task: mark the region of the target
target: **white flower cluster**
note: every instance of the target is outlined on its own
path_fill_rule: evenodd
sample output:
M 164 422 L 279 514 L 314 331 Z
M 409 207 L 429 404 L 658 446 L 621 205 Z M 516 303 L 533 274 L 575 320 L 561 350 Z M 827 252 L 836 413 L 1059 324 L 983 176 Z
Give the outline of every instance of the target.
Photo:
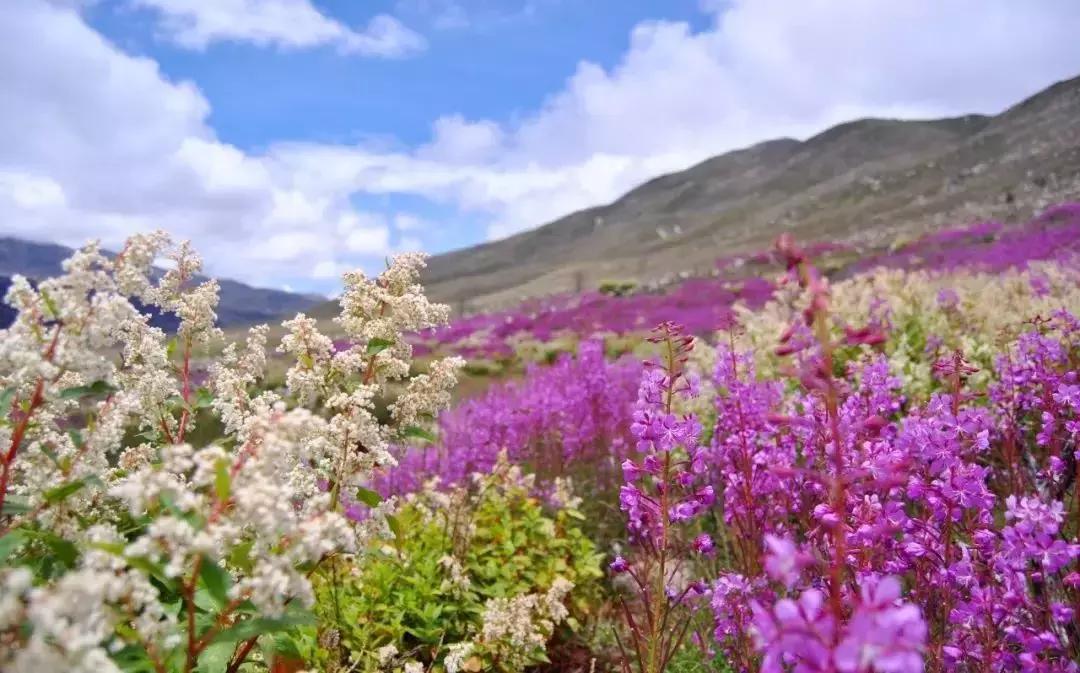
M 1080 277 L 1074 264 L 1037 261 L 1024 270 L 1012 270 L 995 274 L 965 271 L 939 273 L 879 268 L 830 285 L 830 307 L 835 325 L 864 325 L 868 316 L 888 317 L 890 327 L 884 347 L 892 371 L 905 380 L 905 393 L 927 396 L 934 385 L 928 350 L 946 354 L 958 350 L 981 370 L 969 380 L 976 388 L 988 382 L 993 360 L 1003 344 L 1011 342 L 1030 320 L 1038 316 L 1047 317 L 1057 310 L 1080 311 Z M 738 308 L 740 331 L 734 335 L 738 348 L 752 350 L 756 356 L 758 372 L 767 377 L 777 374 L 780 361 L 773 354 L 779 334 L 791 323 L 793 316 L 807 305 L 808 297 L 792 284 L 782 287 L 772 301 L 760 309 Z M 709 350 L 698 345 L 693 353 L 706 355 Z M 711 394 L 701 395 L 711 405 Z M 717 341 L 726 344 L 727 336 Z
M 471 579 L 459 561 L 454 556 L 446 555 L 439 559 L 438 564 L 447 570 L 449 577 L 444 582 L 443 589 L 455 588 L 465 590 L 471 586 Z
M 512 597 L 491 599 L 485 605 L 480 642 L 490 651 L 497 653 L 500 660 L 522 666 L 527 665 L 529 655 L 543 649 L 554 631 L 555 627 L 570 615 L 564 603 L 566 597 L 574 586 L 572 582 L 558 576 L 544 594 L 525 594 Z
M 458 673 L 465 668 L 466 660 L 471 656 L 475 646 L 469 642 L 453 643 L 447 647 L 448 652 L 444 659 L 443 665 L 447 673 Z
M 417 279 L 425 261 L 423 255 L 407 254 L 397 257 L 385 272 L 373 280 L 360 271 L 346 273 L 340 314 L 335 320 L 344 330 L 350 346 L 336 350 L 333 342 L 317 330 L 316 322 L 302 314 L 284 324 L 289 331 L 278 350 L 292 355 L 297 363 L 286 373 L 286 385 L 301 406 L 321 403 L 331 416 L 325 429 L 305 442 L 305 460 L 321 478 L 334 483 L 339 490 L 351 491 L 363 485 L 372 468 L 395 463 L 389 451 L 390 445 L 411 427 L 433 418 L 436 412 L 450 403 L 450 392 L 464 363 L 459 357 L 432 361 L 428 373 L 410 377 L 412 366 L 412 347 L 401 335 L 445 323 L 449 308 L 428 301 Z M 389 385 L 403 382 L 404 390 L 391 405 L 393 424 L 384 426 L 376 420 L 376 399 Z
M 47 670 L 118 671 L 110 656 L 121 649 L 136 647 L 158 671 L 174 660 L 193 662 L 217 630 L 245 619 L 236 609 L 249 601 L 266 617 L 278 616 L 291 604 L 309 604 L 315 599 L 307 573 L 325 557 L 356 552 L 368 536 L 386 531 L 384 502 L 359 524 L 345 516 L 341 498 L 370 478 L 371 468 L 391 462 L 389 443 L 405 434 L 401 426 L 423 423 L 446 405 L 461 361 L 435 361 L 427 373 L 411 378 L 411 349 L 402 334 L 443 323 L 448 309 L 428 302 L 417 282 L 423 256 L 399 256 L 378 279 L 348 273 L 339 321 L 355 345 L 341 351 L 304 315 L 284 323 L 289 332 L 279 350 L 296 360 L 286 376 L 287 394 L 265 389 L 267 327 L 253 328 L 244 347 L 229 344 L 209 367 L 208 390 L 197 390 L 192 371 L 194 353 L 210 348 L 223 336 L 216 327 L 217 283 L 198 279 L 202 263 L 186 243 L 175 245 L 162 233 L 133 237 L 119 254 L 109 258 L 91 244 L 66 261 L 64 275 L 34 285 L 16 276 L 6 299 L 19 312 L 14 324 L 0 335 L 0 503 L 9 514 L 0 515 L 0 669 L 16 673 Z M 207 611 L 205 599 L 196 599 L 196 584 L 211 565 L 228 591 L 216 613 L 189 619 L 194 610 Z M 1 565 L 55 553 L 56 544 L 71 552 L 70 570 L 35 578 L 25 565 Z M 225 432 L 209 446 L 193 446 L 190 437 L 198 410 L 216 415 Z M 375 400 L 387 397 L 391 381 L 403 387 L 388 426 L 376 420 Z M 175 336 L 157 328 L 132 300 L 180 319 Z M 167 601 L 159 587 L 174 586 Z M 151 266 L 166 259 L 166 272 Z

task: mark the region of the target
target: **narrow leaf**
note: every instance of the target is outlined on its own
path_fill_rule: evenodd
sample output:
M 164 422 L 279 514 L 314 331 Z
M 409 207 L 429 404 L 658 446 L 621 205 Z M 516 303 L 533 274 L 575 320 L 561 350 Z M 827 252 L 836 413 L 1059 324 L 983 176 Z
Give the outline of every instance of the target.
M 50 317 L 54 319 L 59 318 L 59 313 L 57 305 L 48 292 L 43 289 L 40 290 L 40 295 L 45 305 L 46 311 Z
M 200 673 L 219 673 L 226 670 L 235 650 L 235 642 L 217 642 L 206 647 L 199 655 L 197 665 L 197 670 Z
M 236 643 L 257 636 L 272 633 L 282 632 L 297 626 L 305 626 L 315 624 L 315 619 L 311 614 L 298 612 L 277 618 L 258 617 L 242 620 L 231 627 L 220 632 L 214 639 L 214 643 Z
M 389 527 L 396 538 L 402 538 L 403 533 L 403 529 L 400 522 L 396 516 L 387 516 L 387 522 Z
M 232 576 L 215 561 L 204 555 L 200 568 L 200 580 L 219 607 L 223 608 L 229 603 L 228 591 L 232 583 Z
M 229 500 L 231 489 L 231 478 L 229 472 L 229 466 L 226 460 L 219 460 L 215 467 L 215 478 L 214 482 L 216 495 L 219 502 L 223 503 Z
M 59 397 L 63 400 L 76 399 L 94 396 L 102 396 L 117 390 L 105 381 L 96 381 L 88 386 L 78 386 L 65 389 L 61 391 Z
M 433 443 L 436 441 L 435 435 L 429 431 L 419 426 L 408 426 L 403 432 L 404 437 L 420 439 Z
M 377 354 L 388 348 L 394 344 L 394 342 L 389 340 L 378 338 L 373 338 L 368 341 L 366 350 L 367 354 L 372 356 Z
M 195 398 L 193 402 L 193 407 L 196 409 L 211 407 L 213 400 L 213 395 L 207 388 L 198 388 Z
M 5 515 L 14 515 L 23 514 L 32 511 L 25 497 L 8 494 L 5 499 L 2 510 L 0 514 Z
M 19 549 L 27 537 L 20 529 L 15 529 L 0 537 L 0 564 L 12 554 Z
M 380 494 L 372 490 L 362 487 L 358 487 L 356 493 L 356 500 L 368 506 L 373 508 L 383 501 Z
M 11 410 L 13 400 L 16 392 L 14 388 L 5 388 L 0 394 L 0 417 L 5 418 L 8 416 Z
M 86 481 L 82 479 L 78 479 L 63 484 L 47 491 L 43 495 L 45 501 L 50 504 L 56 504 L 85 487 Z

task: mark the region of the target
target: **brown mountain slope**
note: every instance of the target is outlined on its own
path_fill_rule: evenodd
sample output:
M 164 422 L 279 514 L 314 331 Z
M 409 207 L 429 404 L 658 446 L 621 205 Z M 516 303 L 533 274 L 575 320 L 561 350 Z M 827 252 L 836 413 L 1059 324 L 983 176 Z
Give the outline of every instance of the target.
M 1080 198 L 1080 76 L 1052 86 L 996 116 L 977 115 L 929 121 L 865 119 L 839 125 L 806 140 L 778 139 L 714 157 L 686 170 L 652 179 L 610 204 L 576 212 L 541 227 L 500 240 L 433 257 L 425 279 L 434 298 L 472 309 L 509 305 L 522 297 L 595 286 L 606 278 L 654 280 L 673 273 L 705 271 L 719 256 L 762 247 L 783 230 L 801 237 L 879 244 L 901 235 L 984 217 L 1021 218 L 1052 202 Z

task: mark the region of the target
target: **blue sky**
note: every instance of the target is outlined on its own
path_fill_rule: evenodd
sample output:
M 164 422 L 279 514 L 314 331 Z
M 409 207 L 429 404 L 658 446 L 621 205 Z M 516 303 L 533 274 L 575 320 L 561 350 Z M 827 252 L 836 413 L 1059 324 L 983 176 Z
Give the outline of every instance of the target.
M 210 273 L 264 285 L 333 294 L 346 268 L 377 269 L 387 255 L 410 248 L 438 252 L 516 233 L 589 205 L 608 202 L 644 180 L 758 141 L 781 136 L 803 138 L 841 121 L 867 116 L 914 118 L 999 110 L 1057 80 L 1080 74 L 1080 46 L 1070 27 L 1080 24 L 1080 4 L 1070 0 L 800 0 L 69 0 L 2 0 L 0 9 L 0 229 L 0 233 L 77 245 L 93 237 L 114 248 L 135 231 L 163 228 L 196 244 Z
M 613 68 L 628 47 L 631 28 L 643 20 L 663 17 L 703 28 L 710 22 L 695 0 L 641 0 L 586 2 L 579 0 L 481 0 L 401 2 L 397 1 L 324 0 L 311 3 L 322 13 L 347 25 L 361 25 L 377 14 L 393 15 L 425 36 L 427 48 L 413 57 L 398 59 L 345 58 L 333 49 L 295 50 L 253 48 L 246 44 L 217 43 L 195 52 L 161 39 L 155 28 L 157 14 L 153 8 L 136 8 L 116 2 L 100 2 L 84 13 L 88 23 L 127 52 L 153 58 L 171 80 L 194 80 L 212 107 L 208 120 L 220 139 L 252 153 L 284 140 L 323 143 L 369 143 L 402 150 L 430 141 L 433 121 L 450 111 L 470 119 L 514 120 L 540 107 L 552 91 L 557 91 L 582 60 Z M 355 198 L 357 207 L 389 214 L 406 211 L 442 225 L 425 233 L 424 248 L 433 253 L 481 242 L 487 238 L 485 218 L 448 210 L 424 199 L 398 193 Z
M 300 50 L 261 49 L 229 43 L 210 45 L 205 51 L 193 52 L 154 38 L 155 11 L 134 10 L 114 2 L 99 3 L 86 14 L 90 24 L 128 51 L 153 57 L 170 78 L 195 80 L 212 106 L 210 122 L 223 140 L 252 151 L 283 138 L 324 142 L 343 142 L 382 137 L 387 143 L 420 144 L 430 139 L 432 121 L 451 110 L 468 118 L 512 119 L 537 109 L 552 92 L 558 91 L 582 59 L 609 68 L 616 65 L 628 46 L 631 28 L 644 19 L 668 18 L 703 28 L 710 22 L 695 0 L 532 0 L 462 0 L 456 3 L 403 3 L 390 0 L 323 0 L 312 3 L 324 13 L 350 25 L 361 25 L 376 14 L 390 13 L 424 35 L 429 45 L 424 52 L 403 60 L 344 58 L 332 49 Z M 461 7 L 463 25 L 440 26 L 439 5 Z

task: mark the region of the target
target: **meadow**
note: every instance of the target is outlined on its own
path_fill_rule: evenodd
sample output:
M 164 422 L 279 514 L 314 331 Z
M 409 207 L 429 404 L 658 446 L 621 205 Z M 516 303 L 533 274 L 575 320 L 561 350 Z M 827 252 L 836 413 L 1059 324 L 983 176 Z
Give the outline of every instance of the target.
M 0 671 L 439 673 L 541 671 L 880 673 L 1080 672 L 1080 204 L 1066 202 L 1022 224 L 979 222 L 870 250 L 781 237 L 770 251 L 720 258 L 710 275 L 652 287 L 614 280 L 595 291 L 530 300 L 513 310 L 454 317 L 423 294 L 421 255 L 400 255 L 379 275 L 345 274 L 338 316 L 328 324 L 303 315 L 236 337 L 215 327 L 216 283 L 191 283 L 202 266 L 193 249 L 162 234 L 136 236 L 113 258 L 88 245 L 67 262 L 63 276 L 35 284 L 16 277 L 6 299 L 19 315 L 0 342 Z M 179 317 L 175 334 L 153 327 L 135 306 L 154 306 Z M 173 261 L 162 276 L 150 268 L 162 256 Z

